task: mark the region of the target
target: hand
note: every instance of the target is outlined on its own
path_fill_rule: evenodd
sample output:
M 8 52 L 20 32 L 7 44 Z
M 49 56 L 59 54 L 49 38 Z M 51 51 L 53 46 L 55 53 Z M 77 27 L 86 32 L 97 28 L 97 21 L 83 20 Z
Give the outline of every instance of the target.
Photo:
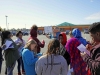
M 6 45 L 4 44 L 0 47 L 3 49 L 7 48 L 6 47 Z
M 93 45 L 87 44 L 86 47 L 87 50 L 91 51 L 93 47 L 91 46 Z
M 42 43 L 45 44 L 45 42 L 46 41 L 42 40 Z
M 23 45 L 23 43 L 21 42 L 17 43 L 20 45 Z
M 74 72 L 71 72 L 71 75 L 74 75 Z
M 86 53 L 84 52 L 85 53 L 80 53 L 82 58 Z

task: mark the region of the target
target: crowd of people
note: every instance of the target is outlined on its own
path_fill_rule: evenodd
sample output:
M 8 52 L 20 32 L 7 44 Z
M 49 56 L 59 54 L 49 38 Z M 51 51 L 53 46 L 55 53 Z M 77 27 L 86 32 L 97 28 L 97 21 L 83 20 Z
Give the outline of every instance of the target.
M 88 41 L 82 37 L 81 32 L 80 30 L 76 28 L 69 32 L 70 39 L 68 41 L 66 35 L 64 32 L 60 32 L 60 30 L 58 27 L 54 27 L 53 29 L 53 33 L 45 36 L 49 39 L 51 39 L 49 43 L 47 48 L 47 52 L 44 54 L 41 53 L 41 48 L 44 48 L 45 44 L 45 43 L 44 39 L 42 42 L 37 38 L 37 34 L 38 28 L 36 25 L 33 25 L 30 30 L 30 38 L 29 36 L 27 43 L 23 38 L 23 34 L 20 30 L 16 35 L 16 40 L 12 40 L 12 33 L 11 35 L 10 31 L 2 31 L 1 36 L 0 56 L 0 72 L 1 74 L 2 66 L 3 57 L 4 55 L 5 65 L 6 65 L 5 72 L 6 75 L 13 75 L 13 71 L 17 61 L 18 65 L 17 67 L 18 71 L 18 75 L 23 75 L 21 74 L 30 75 L 70 75 L 100 75 L 100 22 L 97 22 L 90 25 L 89 29 L 89 33 L 91 40 L 92 41 Z M 90 55 L 89 55 L 85 52 L 80 52 L 80 51 L 77 47 L 81 44 L 83 44 L 90 53 Z M 7 47 L 5 43 L 8 41 L 12 41 L 12 45 L 11 43 L 7 49 Z M 2 53 L 3 51 L 3 55 Z

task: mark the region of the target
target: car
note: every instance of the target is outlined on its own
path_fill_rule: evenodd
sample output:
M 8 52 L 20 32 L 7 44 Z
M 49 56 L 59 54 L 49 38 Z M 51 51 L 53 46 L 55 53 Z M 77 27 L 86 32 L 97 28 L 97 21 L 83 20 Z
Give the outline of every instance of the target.
M 28 32 L 23 32 L 23 33 L 24 36 L 28 36 L 29 35 Z
M 17 34 L 15 33 L 17 32 L 13 31 L 10 33 L 14 36 Z
M 84 34 L 89 34 L 89 30 L 88 29 L 84 29 Z
M 39 30 L 38 29 L 38 33 L 39 35 L 43 34 L 43 31 Z
M 70 31 L 71 30 L 66 30 L 66 35 L 68 35 Z

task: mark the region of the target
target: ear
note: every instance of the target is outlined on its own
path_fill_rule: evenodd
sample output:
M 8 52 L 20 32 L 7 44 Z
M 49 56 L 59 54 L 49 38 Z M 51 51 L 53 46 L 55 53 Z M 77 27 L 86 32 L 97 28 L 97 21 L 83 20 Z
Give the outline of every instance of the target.
M 99 37 L 100 37 L 100 33 L 98 32 L 95 34 Z

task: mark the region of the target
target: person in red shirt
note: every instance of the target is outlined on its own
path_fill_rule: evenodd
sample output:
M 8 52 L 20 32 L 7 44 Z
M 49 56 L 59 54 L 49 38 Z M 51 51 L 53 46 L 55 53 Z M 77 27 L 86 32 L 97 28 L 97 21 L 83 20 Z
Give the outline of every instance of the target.
M 44 39 L 41 43 L 37 37 L 37 33 L 38 27 L 35 25 L 34 24 L 31 28 L 30 32 L 30 36 L 28 40 L 32 39 L 36 41 L 37 43 L 37 53 L 40 53 L 42 47 L 43 48 L 45 46 L 45 42 Z

